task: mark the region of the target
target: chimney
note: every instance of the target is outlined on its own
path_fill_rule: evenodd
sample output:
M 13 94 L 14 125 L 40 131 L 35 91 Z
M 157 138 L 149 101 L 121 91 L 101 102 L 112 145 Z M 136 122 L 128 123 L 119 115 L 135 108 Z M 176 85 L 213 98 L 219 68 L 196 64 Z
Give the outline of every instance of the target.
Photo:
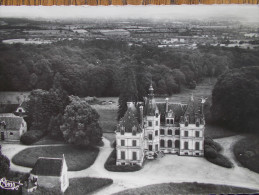
M 140 119 L 141 127 L 142 129 L 144 124 L 143 113 L 143 106 L 142 105 L 138 108 L 140 108 Z
M 166 100 L 166 112 L 168 112 L 168 98 L 164 99 Z

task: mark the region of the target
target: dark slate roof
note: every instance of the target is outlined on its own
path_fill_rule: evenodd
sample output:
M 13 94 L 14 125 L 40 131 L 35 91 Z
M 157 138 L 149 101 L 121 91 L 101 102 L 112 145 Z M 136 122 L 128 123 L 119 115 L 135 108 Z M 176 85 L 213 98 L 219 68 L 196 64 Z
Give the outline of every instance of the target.
M 175 118 L 176 122 L 179 122 L 181 116 L 185 116 L 184 115 L 187 105 L 183 104 L 179 104 L 171 103 L 169 101 L 168 106 L 168 110 L 172 110 L 175 115 Z M 160 116 L 161 114 L 160 118 L 161 122 L 164 122 L 165 121 L 166 109 L 166 103 L 164 102 L 162 103 L 157 103 L 157 106 L 159 110 Z
M 14 113 L 19 105 L 20 104 L 1 104 L 0 107 L 0 113 Z
M 117 131 L 120 131 L 123 126 L 125 128 L 125 132 L 132 132 L 132 128 L 134 127 L 137 128 L 137 132 L 142 132 L 141 128 L 139 127 L 138 116 L 137 110 L 134 104 L 132 103 L 128 108 L 125 114 L 120 121 L 118 127 Z
M 63 159 L 61 158 L 50 158 L 40 157 L 36 162 L 31 172 L 31 173 L 35 175 L 48 176 L 60 176 L 62 171 L 63 161 Z
M 185 115 L 189 115 L 189 123 L 194 124 L 195 122 L 195 114 L 201 115 L 201 101 L 199 99 L 192 97 L 191 97 L 188 103 L 187 110 L 186 108 Z
M 6 126 L 6 130 L 19 130 L 23 121 L 23 118 L 22 117 L 12 116 L 0 116 L 0 122 L 5 122 Z

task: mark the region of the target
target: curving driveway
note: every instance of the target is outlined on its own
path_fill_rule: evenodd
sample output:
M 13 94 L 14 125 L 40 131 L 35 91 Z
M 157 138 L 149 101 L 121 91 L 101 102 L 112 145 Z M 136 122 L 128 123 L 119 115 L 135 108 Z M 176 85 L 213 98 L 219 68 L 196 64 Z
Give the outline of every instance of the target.
M 85 177 L 87 176 L 92 177 L 109 178 L 113 179 L 114 183 L 107 187 L 94 192 L 94 194 L 111 194 L 131 188 L 140 187 L 147 185 L 172 182 L 194 182 L 230 185 L 255 189 L 259 189 L 259 174 L 251 171 L 246 168 L 239 166 L 234 157 L 232 150 L 232 145 L 243 137 L 241 136 L 234 136 L 215 140 L 221 144 L 224 149 L 222 153 L 228 157 L 233 162 L 235 167 L 230 169 L 224 168 L 213 164 L 207 161 L 206 159 L 198 157 L 189 157 L 173 155 L 165 155 L 163 158 L 146 162 L 142 170 L 135 172 L 124 173 L 107 171 L 104 167 L 104 163 L 113 149 L 110 147 L 110 143 L 107 139 L 103 138 L 104 146 L 100 148 L 99 154 L 94 164 L 86 170 L 69 172 L 69 178 L 81 177 Z M 37 146 L 25 146 L 17 144 L 4 144 L 1 151 L 10 159 L 17 153 L 22 150 L 29 147 L 39 147 Z M 14 170 L 24 171 L 26 172 L 31 170 L 28 168 L 18 166 L 11 163 L 11 169 Z

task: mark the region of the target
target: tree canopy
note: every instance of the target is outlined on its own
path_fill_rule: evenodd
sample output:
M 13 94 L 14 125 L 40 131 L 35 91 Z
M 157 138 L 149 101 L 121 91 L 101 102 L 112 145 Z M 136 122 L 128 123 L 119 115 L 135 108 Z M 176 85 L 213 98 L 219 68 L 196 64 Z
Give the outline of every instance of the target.
M 98 123 L 99 115 L 96 110 L 91 107 L 87 102 L 77 97 L 71 97 L 71 103 L 66 107 L 65 112 L 63 116 L 63 123 L 61 126 L 61 130 L 63 134 L 63 136 L 66 142 L 79 146 L 94 146 L 100 143 L 102 139 L 102 130 Z
M 255 67 L 246 67 L 239 69 L 234 69 L 227 71 L 224 75 L 220 76 L 213 90 L 212 97 L 212 105 L 211 110 L 213 119 L 219 124 L 225 125 L 230 128 L 237 131 L 246 132 L 254 132 L 259 133 L 259 82 L 259 66 Z

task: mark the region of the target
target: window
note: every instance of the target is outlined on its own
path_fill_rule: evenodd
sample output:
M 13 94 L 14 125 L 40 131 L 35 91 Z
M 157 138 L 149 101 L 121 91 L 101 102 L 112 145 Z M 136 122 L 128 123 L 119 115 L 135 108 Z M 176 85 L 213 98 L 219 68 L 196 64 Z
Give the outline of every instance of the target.
M 168 131 L 168 135 L 172 135 L 172 130 L 170 128 Z
M 137 160 L 137 153 L 136 152 L 132 152 L 132 158 L 133 160 Z
M 188 149 L 188 142 L 184 142 L 184 149 Z
M 158 126 L 158 121 L 156 121 L 156 126 Z
M 170 120 L 172 125 L 173 123 L 174 125 L 174 120 L 173 119 Z
M 149 145 L 149 151 L 152 151 L 153 147 L 152 149 L 152 145 Z
M 196 131 L 195 134 L 196 137 L 199 137 L 199 131 Z
M 200 149 L 200 145 L 199 142 L 196 142 L 195 145 L 195 150 L 199 150 Z
M 13 135 L 13 132 L 10 132 L 10 135 Z
M 155 133 L 155 136 L 158 136 L 158 131 L 156 129 Z
M 165 147 L 165 141 L 164 140 L 160 140 L 160 147 Z
M 22 109 L 19 109 L 18 112 L 22 112 Z
M 137 141 L 136 140 L 132 140 L 132 146 L 136 146 L 137 145 Z
M 158 145 L 156 143 L 155 148 L 155 150 L 158 151 Z
M 156 118 L 158 118 L 158 113 L 156 113 Z
M 149 121 L 148 124 L 149 127 L 152 127 L 152 121 Z
M 148 136 L 150 141 L 151 139 L 152 141 L 152 134 L 150 134 Z
M 188 131 L 184 131 L 184 136 L 187 137 L 188 137 Z
M 172 148 L 172 140 L 168 140 L 168 148 Z
M 180 135 L 180 130 L 178 129 L 176 130 L 175 131 L 175 135 Z
M 160 129 L 160 135 L 164 135 L 165 134 L 164 129 Z
M 175 148 L 179 148 L 180 146 L 180 142 L 181 141 L 177 140 L 175 142 Z
M 169 120 L 169 119 L 166 120 L 167 122 L 168 125 L 170 123 Z
M 125 140 L 121 140 L 121 146 L 125 146 Z
M 121 151 L 121 159 L 125 160 L 125 151 Z

